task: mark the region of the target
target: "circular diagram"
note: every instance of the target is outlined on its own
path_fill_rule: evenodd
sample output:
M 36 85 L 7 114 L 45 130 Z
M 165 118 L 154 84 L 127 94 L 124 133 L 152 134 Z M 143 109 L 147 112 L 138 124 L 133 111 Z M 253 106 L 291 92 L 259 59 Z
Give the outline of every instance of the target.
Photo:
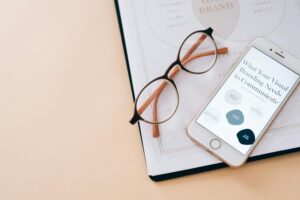
M 271 32 L 279 25 L 284 15 L 286 7 L 286 0 L 249 0 L 245 1 L 231 0 L 192 0 L 193 10 L 199 21 L 202 25 L 215 27 L 215 34 L 224 39 L 243 41 L 251 40 L 255 37 L 268 35 Z
M 178 47 L 183 39 L 190 33 L 196 30 L 203 29 L 209 27 L 214 28 L 214 34 L 222 39 L 237 41 L 248 41 L 258 36 L 265 36 L 272 32 L 280 23 L 285 13 L 286 7 L 286 0 L 249 0 L 245 1 L 233 0 L 191 0 L 188 2 L 185 0 L 147 0 L 145 6 L 145 14 L 150 28 L 157 37 L 164 42 L 172 46 Z

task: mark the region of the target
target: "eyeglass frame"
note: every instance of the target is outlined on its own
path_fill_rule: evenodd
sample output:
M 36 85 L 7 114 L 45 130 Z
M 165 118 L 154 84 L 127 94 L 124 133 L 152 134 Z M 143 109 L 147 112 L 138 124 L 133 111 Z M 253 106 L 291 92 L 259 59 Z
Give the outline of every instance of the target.
M 135 102 L 134 113 L 132 119 L 131 118 L 130 122 L 132 125 L 141 120 L 147 123 L 154 125 L 158 125 L 164 123 L 173 117 L 176 112 L 178 108 L 180 99 L 179 97 L 179 93 L 176 85 L 173 79 L 169 77 L 169 75 L 178 65 L 180 70 L 182 70 L 192 74 L 203 74 L 207 72 L 212 69 L 216 62 L 217 61 L 218 49 L 214 39 L 212 35 L 213 31 L 213 30 L 210 26 L 208 29 L 195 31 L 191 33 L 185 38 L 180 46 L 177 56 L 177 59 L 168 67 L 163 75 L 156 78 L 151 81 L 144 86 L 137 97 Z M 158 80 L 164 80 L 170 82 L 174 87 L 176 91 L 176 95 L 178 100 L 176 107 L 173 113 L 166 119 L 162 121 L 158 122 L 151 122 L 143 118 L 139 113 L 137 107 L 137 102 L 140 96 L 149 85 Z M 196 34 L 198 33 L 203 33 L 211 39 L 215 48 L 215 52 L 216 56 L 213 62 L 209 68 L 205 70 L 200 72 L 196 72 L 189 70 L 183 66 L 181 59 L 180 61 L 180 56 L 182 48 L 185 43 L 192 35 Z M 192 54 L 201 44 L 204 40 L 199 44 L 198 44 L 194 50 L 193 49 Z M 193 48 L 196 43 L 194 44 L 193 44 L 189 51 Z M 227 49 L 226 47 L 226 51 L 227 53 Z M 154 100 L 153 98 L 151 102 Z M 160 97 L 155 97 L 158 98 Z M 142 111 L 143 112 L 146 110 Z

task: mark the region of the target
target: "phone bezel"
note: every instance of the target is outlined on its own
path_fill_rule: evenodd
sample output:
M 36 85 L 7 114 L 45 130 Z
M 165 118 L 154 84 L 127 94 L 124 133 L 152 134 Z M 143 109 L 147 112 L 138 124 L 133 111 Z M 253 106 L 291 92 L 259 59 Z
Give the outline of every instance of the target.
M 296 68 L 300 66 L 300 61 L 292 55 L 277 46 L 269 41 L 263 38 L 256 38 L 249 46 L 244 52 L 242 56 L 235 62 L 229 71 L 226 76 L 213 93 L 210 97 L 208 101 L 202 108 L 199 113 L 195 116 L 190 124 L 187 129 L 188 136 L 194 141 L 214 155 L 218 157 L 222 160 L 229 165 L 233 167 L 237 167 L 245 163 L 247 159 L 255 147 L 259 142 L 271 124 L 297 87 L 300 81 L 300 77 L 296 83 L 291 89 L 284 100 L 274 114 L 270 119 L 263 130 L 261 134 L 256 139 L 255 143 L 250 147 L 249 151 L 245 154 L 243 154 L 239 151 L 205 128 L 198 123 L 196 121 L 200 115 L 217 93 L 249 50 L 252 47 L 254 47 L 261 51 L 286 67 L 300 75 L 300 68 L 298 69 Z M 221 147 L 217 150 L 210 148 L 210 143 L 213 139 L 217 139 L 221 141 Z

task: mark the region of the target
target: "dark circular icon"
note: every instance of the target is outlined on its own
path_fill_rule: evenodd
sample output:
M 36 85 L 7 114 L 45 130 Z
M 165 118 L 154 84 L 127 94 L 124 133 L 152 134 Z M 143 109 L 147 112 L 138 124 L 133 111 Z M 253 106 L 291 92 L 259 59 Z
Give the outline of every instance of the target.
M 250 145 L 254 143 L 255 141 L 255 136 L 252 130 L 248 129 L 244 129 L 244 130 L 239 131 L 237 134 L 238 139 L 241 144 L 246 145 Z

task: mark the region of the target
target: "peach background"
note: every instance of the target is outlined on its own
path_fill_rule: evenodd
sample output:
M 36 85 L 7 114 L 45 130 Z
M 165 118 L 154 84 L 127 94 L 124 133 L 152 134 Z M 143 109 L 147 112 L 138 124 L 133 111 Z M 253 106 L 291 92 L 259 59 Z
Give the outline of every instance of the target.
M 300 175 L 300 152 L 248 164 L 238 169 L 223 169 L 157 183 L 153 182 L 147 177 L 145 163 L 137 126 L 132 126 L 127 122 L 131 116 L 133 106 L 130 88 L 113 0 L 29 0 L 25 1 L 11 0 L 0 2 L 0 114 L 0 200 L 49 200 L 68 199 L 77 200 L 86 199 L 90 200 L 103 199 L 228 199 L 298 199 Z

